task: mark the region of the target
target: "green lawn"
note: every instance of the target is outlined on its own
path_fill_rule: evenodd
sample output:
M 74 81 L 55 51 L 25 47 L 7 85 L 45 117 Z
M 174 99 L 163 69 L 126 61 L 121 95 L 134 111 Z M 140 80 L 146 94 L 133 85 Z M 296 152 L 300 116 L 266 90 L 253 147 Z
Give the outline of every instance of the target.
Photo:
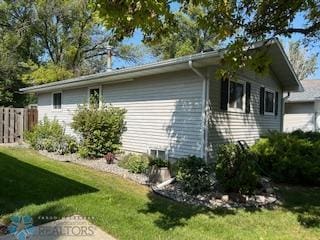
M 9 148 L 0 148 L 0 218 L 5 220 L 14 213 L 32 215 L 37 224 L 41 222 L 36 217 L 45 215 L 52 216 L 67 216 L 75 214 L 94 217 L 93 222 L 112 235 L 120 239 L 255 239 L 320 239 L 320 189 L 295 187 L 282 187 L 280 191 L 285 204 L 283 208 L 276 210 L 247 210 L 229 211 L 219 210 L 211 211 L 207 209 L 180 204 L 154 195 L 147 188 L 113 175 L 95 171 L 87 168 L 69 163 L 60 163 L 40 156 L 32 150 Z

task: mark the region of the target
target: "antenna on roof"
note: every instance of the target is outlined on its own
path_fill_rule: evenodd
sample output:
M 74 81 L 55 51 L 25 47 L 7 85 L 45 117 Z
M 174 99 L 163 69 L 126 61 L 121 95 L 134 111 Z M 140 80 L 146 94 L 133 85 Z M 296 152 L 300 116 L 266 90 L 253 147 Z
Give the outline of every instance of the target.
M 109 45 L 106 47 L 107 53 L 107 72 L 111 72 L 112 70 L 112 58 L 113 52 L 112 54 L 113 47 Z

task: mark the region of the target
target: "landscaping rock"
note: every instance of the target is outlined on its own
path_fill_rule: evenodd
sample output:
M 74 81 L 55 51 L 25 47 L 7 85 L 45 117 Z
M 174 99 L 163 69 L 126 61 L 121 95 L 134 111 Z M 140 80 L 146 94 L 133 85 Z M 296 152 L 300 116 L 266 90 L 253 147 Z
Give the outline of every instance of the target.
M 124 178 L 129 179 L 140 184 L 144 185 L 148 185 L 149 183 L 149 177 L 145 174 L 139 174 L 131 173 L 126 169 L 120 167 L 116 164 L 107 164 L 105 159 L 104 158 L 94 159 L 85 159 L 81 158 L 76 154 L 60 155 L 56 153 L 44 151 L 39 151 L 39 153 L 50 158 L 54 160 L 66 162 L 71 162 L 89 167 L 97 170 L 114 174 L 118 175 Z
M 152 187 L 153 191 L 161 195 L 179 202 L 185 202 L 190 204 L 195 205 L 205 206 L 211 208 L 215 208 L 220 207 L 229 209 L 253 207 L 269 207 L 277 203 L 276 197 L 269 195 L 265 196 L 261 195 L 248 196 L 235 193 L 223 194 L 220 192 L 216 191 L 195 195 L 190 195 L 186 193 L 178 182 L 174 182 L 170 184 L 160 188 Z
M 228 202 L 229 200 L 229 195 L 223 195 L 221 199 L 223 202 Z

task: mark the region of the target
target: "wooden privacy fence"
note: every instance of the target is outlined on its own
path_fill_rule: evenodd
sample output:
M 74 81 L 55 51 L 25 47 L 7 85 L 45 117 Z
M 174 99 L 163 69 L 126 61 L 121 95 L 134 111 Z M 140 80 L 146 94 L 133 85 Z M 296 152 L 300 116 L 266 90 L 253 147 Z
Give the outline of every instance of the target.
M 37 109 L 14 108 L 6 107 L 0 107 L 0 143 L 12 143 L 24 140 L 23 139 L 23 132 L 32 128 L 36 124 L 38 120 L 38 116 Z

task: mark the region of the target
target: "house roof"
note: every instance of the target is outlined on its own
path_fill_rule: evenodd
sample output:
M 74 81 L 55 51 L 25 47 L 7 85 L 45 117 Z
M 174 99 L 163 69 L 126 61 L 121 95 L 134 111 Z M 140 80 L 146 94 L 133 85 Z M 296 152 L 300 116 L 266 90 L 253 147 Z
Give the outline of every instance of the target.
M 302 92 L 296 92 L 290 93 L 290 95 L 288 99 L 287 98 L 287 102 L 312 102 L 319 98 L 320 98 L 320 80 L 318 79 L 316 80 L 305 80 L 301 81 L 302 87 L 303 85 L 304 91 Z
M 74 78 L 35 86 L 20 89 L 21 92 L 26 93 L 34 93 L 47 92 L 69 88 L 75 88 L 93 85 L 96 84 L 104 84 L 117 82 L 130 81 L 140 77 L 149 76 L 162 73 L 174 72 L 188 69 L 190 68 L 189 63 L 191 60 L 194 67 L 203 67 L 213 65 L 219 65 L 225 51 L 226 50 L 215 51 L 203 52 L 191 55 L 143 65 L 101 73 Z M 271 41 L 265 42 L 258 42 L 248 48 L 248 51 L 265 49 L 272 59 L 271 68 L 274 73 L 279 80 L 286 91 L 302 91 L 303 88 L 298 80 L 294 71 L 280 43 L 276 38 Z

